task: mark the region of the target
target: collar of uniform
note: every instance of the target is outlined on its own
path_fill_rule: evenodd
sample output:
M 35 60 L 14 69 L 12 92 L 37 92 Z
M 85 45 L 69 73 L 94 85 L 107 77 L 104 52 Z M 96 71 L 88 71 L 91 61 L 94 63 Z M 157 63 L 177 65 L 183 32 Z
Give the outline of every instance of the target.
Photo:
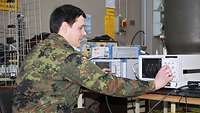
M 51 35 L 51 37 L 55 37 L 59 39 L 59 40 L 64 42 L 68 44 L 69 44 L 64 38 L 64 37 L 60 35 L 55 33 L 51 33 L 50 37 Z
M 69 46 L 75 50 L 76 51 L 80 52 L 80 49 L 72 46 L 65 40 L 63 36 L 60 35 L 55 33 L 51 33 L 51 36 L 54 37 L 58 38 L 58 40 L 62 42 L 69 47 Z

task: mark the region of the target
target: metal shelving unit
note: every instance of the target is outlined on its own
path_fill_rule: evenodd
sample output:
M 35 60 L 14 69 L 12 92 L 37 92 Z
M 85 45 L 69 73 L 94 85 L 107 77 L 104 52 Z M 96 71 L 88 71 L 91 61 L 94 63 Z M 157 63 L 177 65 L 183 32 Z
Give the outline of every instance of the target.
M 25 57 L 31 49 L 30 45 L 32 42 L 31 38 L 40 33 L 41 33 L 41 15 L 40 0 L 1 0 L 0 3 L 0 22 L 1 20 L 0 27 L 0 79 L 0 86 L 4 86 L 13 85 L 15 84 L 15 79 L 17 75 L 19 68 Z

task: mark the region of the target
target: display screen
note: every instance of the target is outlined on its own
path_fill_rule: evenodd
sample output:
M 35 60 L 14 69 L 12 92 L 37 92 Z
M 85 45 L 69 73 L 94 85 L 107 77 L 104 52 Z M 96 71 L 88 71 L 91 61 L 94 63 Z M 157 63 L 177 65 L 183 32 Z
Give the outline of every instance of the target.
M 155 78 L 156 75 L 160 68 L 161 68 L 162 64 L 162 59 L 160 58 L 143 58 L 142 61 L 142 78 L 153 78 L 151 79 Z
M 94 63 L 102 69 L 105 68 L 109 68 L 109 64 L 111 63 L 108 62 L 96 62 Z

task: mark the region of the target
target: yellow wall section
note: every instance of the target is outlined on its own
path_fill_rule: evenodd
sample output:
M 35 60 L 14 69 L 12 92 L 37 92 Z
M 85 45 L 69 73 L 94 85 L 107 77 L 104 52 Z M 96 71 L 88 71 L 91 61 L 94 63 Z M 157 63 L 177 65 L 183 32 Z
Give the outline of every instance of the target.
M 0 0 L 0 11 L 17 11 L 19 8 L 19 0 L 13 0 L 15 1 L 11 3 L 7 3 L 7 0 Z
M 105 29 L 104 27 L 105 30 L 105 34 L 109 35 L 111 37 L 115 40 L 115 22 L 116 24 L 115 20 L 116 22 L 115 15 L 115 9 L 111 8 L 106 8 L 106 17 L 105 15 L 104 22 L 105 22 L 104 25 Z

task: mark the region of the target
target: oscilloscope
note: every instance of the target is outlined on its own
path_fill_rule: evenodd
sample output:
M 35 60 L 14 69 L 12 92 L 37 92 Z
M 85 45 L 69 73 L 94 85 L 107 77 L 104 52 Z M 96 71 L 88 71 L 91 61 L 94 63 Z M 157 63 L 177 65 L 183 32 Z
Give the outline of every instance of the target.
M 167 65 L 169 66 L 172 72 L 173 80 L 165 87 L 168 88 L 178 88 L 187 84 L 188 81 L 200 81 L 200 63 L 199 58 L 200 60 L 200 55 L 140 55 L 139 58 L 139 79 L 146 81 L 153 80 L 154 80 L 155 77 L 157 73 L 162 66 Z

